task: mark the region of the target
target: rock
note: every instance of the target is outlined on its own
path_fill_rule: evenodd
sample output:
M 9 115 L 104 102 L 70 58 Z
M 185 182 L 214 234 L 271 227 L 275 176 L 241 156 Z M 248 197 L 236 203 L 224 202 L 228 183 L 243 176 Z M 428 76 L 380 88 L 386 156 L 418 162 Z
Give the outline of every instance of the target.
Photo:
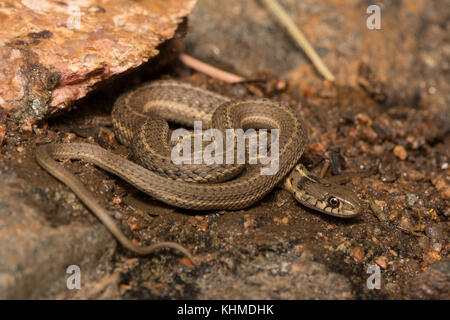
M 403 146 L 397 145 L 399 146 L 395 146 L 393 150 L 395 156 L 401 160 L 406 160 L 408 156 L 408 154 L 406 150 Z
M 436 189 L 440 192 L 441 198 L 445 200 L 450 199 L 450 186 L 447 180 L 447 177 L 443 175 L 439 175 L 437 176 L 431 180 Z
M 446 257 L 446 259 L 433 264 L 424 272 L 412 280 L 405 293 L 410 299 L 433 299 L 450 300 L 450 259 Z
M 372 126 L 373 122 L 373 120 L 365 113 L 358 113 L 355 117 L 356 120 L 360 123 L 364 125 L 369 127 Z
M 0 106 L 0 150 L 1 152 L 1 147 L 3 143 L 6 133 L 6 111 L 2 108 Z
M 442 241 L 446 239 L 446 236 L 444 232 L 444 228 L 442 224 L 430 224 L 424 229 L 425 233 L 430 239 L 432 243 Z
M 364 258 L 364 250 L 363 248 L 358 246 L 352 249 L 352 255 L 355 259 L 356 261 L 361 262 Z
M 443 257 L 439 254 L 440 253 L 435 251 L 431 251 L 424 255 L 423 256 L 423 262 L 427 265 L 434 263 L 436 261 L 440 261 L 442 258 Z
M 408 206 L 412 207 L 413 206 L 415 205 L 418 200 L 419 199 L 417 195 L 413 194 L 407 194 L 406 197 L 407 202 Z
M 239 272 L 230 271 L 217 268 L 202 276 L 197 283 L 200 289 L 199 299 L 349 299 L 353 298 L 350 281 L 342 275 L 329 270 L 322 264 L 314 261 L 312 253 L 306 249 L 300 257 L 296 257 L 297 253 L 276 254 L 276 263 L 269 257 L 258 256 L 250 262 L 240 265 Z
M 66 281 L 67 275 L 66 270 L 69 265 L 76 265 L 80 267 L 83 277 L 83 283 L 87 283 L 92 274 L 97 274 L 101 261 L 110 256 L 116 245 L 115 241 L 105 227 L 99 223 L 91 224 L 82 224 L 76 223 L 58 226 L 57 229 L 46 217 L 47 213 L 40 209 L 25 203 L 22 192 L 18 187 L 26 182 L 9 173 L 1 173 L 0 178 L 0 229 L 0 241 L 2 249 L 0 251 L 0 299 L 18 299 L 43 298 L 60 293 L 67 293 Z
M 387 267 L 387 262 L 388 262 L 386 257 L 384 256 L 380 256 L 375 258 L 375 263 L 379 265 L 381 268 L 386 269 Z
M 41 119 L 65 108 L 72 102 L 83 97 L 94 88 L 95 84 L 140 66 L 159 53 L 158 45 L 173 37 L 178 25 L 194 6 L 196 0 L 168 0 L 132 2 L 91 0 L 62 2 L 42 0 L 31 0 L 18 1 L 8 0 L 0 3 L 0 15 L 2 26 L 0 30 L 0 104 L 5 110 L 23 118 Z
M 408 172 L 408 176 L 411 180 L 416 182 L 422 180 L 424 176 L 422 172 L 415 170 L 411 170 Z

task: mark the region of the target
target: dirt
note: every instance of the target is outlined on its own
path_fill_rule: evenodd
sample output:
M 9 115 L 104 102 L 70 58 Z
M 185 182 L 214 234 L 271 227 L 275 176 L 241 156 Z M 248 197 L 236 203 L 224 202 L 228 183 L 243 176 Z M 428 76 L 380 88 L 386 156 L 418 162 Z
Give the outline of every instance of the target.
M 21 297 L 149 299 L 402 299 L 448 299 L 450 291 L 448 225 L 450 190 L 450 148 L 448 107 L 432 103 L 438 100 L 418 99 L 413 89 L 401 96 L 375 65 L 359 61 L 354 84 L 331 84 L 324 81 L 312 80 L 313 85 L 299 85 L 295 79 L 282 80 L 266 69 L 255 73 L 261 81 L 242 84 L 226 84 L 198 73 L 176 62 L 152 76 L 137 76 L 119 88 L 106 87 L 79 103 L 74 110 L 60 117 L 33 126 L 21 125 L 8 120 L 0 160 L 0 179 L 3 183 L 10 175 L 18 192 L 0 201 L 0 208 L 7 203 L 21 202 L 35 211 L 43 226 L 51 226 L 55 229 L 65 228 L 65 233 L 96 228 L 107 234 L 96 219 L 68 189 L 40 168 L 34 159 L 35 144 L 51 142 L 85 142 L 94 143 L 129 158 L 131 152 L 116 141 L 111 125 L 110 112 L 114 99 L 130 85 L 159 78 L 183 80 L 237 98 L 261 96 L 288 103 L 301 114 L 308 128 L 309 144 L 301 161 L 312 171 L 319 173 L 327 162 L 331 165 L 326 176 L 343 182 L 357 193 L 364 206 L 364 213 L 357 218 L 345 220 L 324 215 L 299 205 L 286 190 L 275 189 L 259 203 L 247 209 L 236 211 L 193 212 L 164 205 L 139 192 L 118 178 L 91 165 L 80 161 L 62 163 L 87 184 L 102 206 L 108 208 L 129 237 L 142 245 L 164 240 L 177 241 L 193 252 L 200 265 L 193 267 L 185 257 L 166 249 L 149 257 L 137 258 L 118 245 L 104 255 L 104 242 L 116 243 L 109 235 L 105 241 L 96 240 L 95 231 L 91 252 L 84 251 L 103 265 L 84 269 L 89 275 L 81 290 L 70 291 L 60 287 L 67 275 L 63 272 L 53 278 L 44 294 L 37 289 L 43 284 L 37 280 L 24 288 Z M 379 268 L 381 276 L 380 289 L 368 289 L 368 269 L 371 265 Z M 56 257 L 51 261 L 42 261 L 36 266 L 47 271 L 67 265 L 67 261 Z M 37 253 L 64 245 L 58 241 L 34 246 Z M 17 280 L 5 280 L 0 272 L 0 286 Z M 65 239 L 74 245 L 81 240 Z M 89 266 L 80 260 L 69 262 Z M 426 80 L 430 76 L 419 73 Z M 28 232 L 26 224 L 22 229 Z

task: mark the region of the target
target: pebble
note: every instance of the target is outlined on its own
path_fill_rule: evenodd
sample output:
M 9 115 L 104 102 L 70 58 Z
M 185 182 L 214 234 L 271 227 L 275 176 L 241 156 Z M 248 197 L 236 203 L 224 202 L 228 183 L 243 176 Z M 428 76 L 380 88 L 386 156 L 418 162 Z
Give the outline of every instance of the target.
M 364 249 L 361 247 L 356 247 L 352 249 L 352 256 L 359 262 L 361 262 L 364 258 Z
M 413 194 L 407 194 L 406 197 L 407 202 L 408 206 L 412 207 L 413 206 L 417 203 L 418 199 L 419 199 L 417 195 Z
M 398 216 L 399 215 L 399 211 L 397 210 L 393 210 L 389 216 L 388 219 L 391 221 L 395 220 Z
M 362 239 L 364 238 L 366 234 L 366 231 L 363 227 L 359 226 L 355 226 L 354 228 L 353 226 L 351 233 L 353 238 L 358 239 Z
M 420 269 L 420 265 L 419 264 L 416 260 L 410 259 L 404 259 L 402 263 L 403 267 L 402 265 L 403 270 L 409 277 L 413 277 L 417 275 Z
M 195 266 L 190 259 L 186 257 L 183 257 L 179 259 L 180 264 L 181 264 L 190 269 L 196 268 L 195 267 Z
M 381 268 L 386 269 L 387 267 L 387 258 L 384 256 L 380 256 L 376 258 L 375 259 L 375 263 L 379 265 Z
M 381 208 L 383 211 L 384 209 L 385 207 L 386 209 L 387 203 L 388 202 L 381 200 L 374 200 L 375 204 Z
M 409 179 L 416 182 L 422 180 L 424 178 L 424 174 L 422 172 L 415 170 L 409 170 L 408 175 Z
M 326 145 L 324 143 L 318 142 L 314 142 L 316 143 L 311 143 L 307 146 L 309 154 L 321 155 L 321 157 L 324 153 L 326 149 Z
M 6 134 L 6 124 L 4 124 L 0 123 L 0 146 L 2 145 Z
M 384 153 L 384 147 L 381 145 L 375 145 L 372 150 L 373 152 L 373 154 L 378 155 L 378 156 Z
M 367 114 L 363 113 L 358 113 L 355 117 L 356 120 L 360 123 L 365 124 L 363 125 L 370 127 L 371 125 L 372 127 L 373 121 Z
M 442 240 L 444 240 L 444 234 L 442 226 L 438 224 L 431 224 L 426 227 L 424 231 L 425 231 L 425 233 L 430 239 L 432 243 L 439 242 Z
M 408 154 L 406 150 L 403 146 L 398 145 L 394 147 L 393 152 L 395 156 L 401 160 L 406 160 L 408 156 Z
M 418 242 L 419 247 L 424 251 L 428 251 L 430 248 L 430 241 L 428 237 L 419 237 Z
M 63 139 L 64 144 L 65 143 L 69 143 L 76 139 L 77 138 L 76 134 L 70 132 L 68 133 L 67 133 Z
M 112 202 L 114 205 L 118 205 L 122 203 L 122 201 L 121 197 L 117 196 L 114 196 L 112 200 Z
M 450 199 L 450 187 L 447 187 L 443 189 L 440 194 L 442 199 L 446 200 Z
M 252 228 L 256 226 L 256 222 L 254 218 L 248 217 L 246 217 L 244 223 L 244 228 L 249 229 L 247 228 Z
M 408 213 L 403 213 L 401 217 L 399 222 L 399 226 L 404 229 L 411 231 L 415 230 L 414 229 L 414 226 L 411 218 Z
M 447 207 L 444 211 L 443 213 L 445 217 L 446 215 L 446 217 L 450 216 L 450 207 Z
M 361 127 L 360 130 L 360 137 L 364 140 L 372 143 L 376 140 L 378 136 L 376 132 L 370 127 Z
M 423 255 L 423 262 L 427 264 L 431 264 L 436 261 L 440 261 L 442 258 L 442 257 L 439 253 L 434 251 L 431 251 Z
M 432 250 L 436 252 L 440 252 L 442 249 L 442 244 L 438 242 L 434 243 L 433 242 L 432 249 Z

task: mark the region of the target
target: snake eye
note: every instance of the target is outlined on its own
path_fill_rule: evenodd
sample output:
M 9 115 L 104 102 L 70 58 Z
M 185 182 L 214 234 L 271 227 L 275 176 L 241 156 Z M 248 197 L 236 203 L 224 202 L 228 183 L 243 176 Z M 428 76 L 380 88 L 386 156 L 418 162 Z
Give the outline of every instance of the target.
M 328 203 L 331 207 L 335 208 L 338 207 L 340 202 L 337 198 L 333 197 L 331 197 L 328 199 Z

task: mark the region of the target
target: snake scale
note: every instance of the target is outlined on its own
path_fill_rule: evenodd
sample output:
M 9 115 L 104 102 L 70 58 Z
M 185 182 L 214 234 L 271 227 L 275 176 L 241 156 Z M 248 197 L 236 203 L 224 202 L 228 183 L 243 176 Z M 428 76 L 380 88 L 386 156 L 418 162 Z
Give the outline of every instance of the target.
M 145 84 L 120 96 L 114 104 L 112 116 L 115 133 L 121 143 L 130 147 L 138 164 L 123 158 L 95 145 L 80 143 L 40 145 L 36 149 L 36 159 L 41 166 L 68 186 L 96 215 L 125 247 L 139 254 L 146 254 L 162 247 L 176 248 L 192 259 L 188 251 L 174 242 L 162 242 L 146 247 L 139 247 L 131 243 L 118 227 L 105 209 L 100 206 L 92 195 L 78 179 L 55 161 L 65 159 L 82 159 L 116 175 L 152 197 L 172 206 L 194 210 L 239 209 L 250 206 L 260 200 L 277 185 L 291 192 L 296 200 L 308 207 L 333 216 L 347 218 L 357 216 L 361 210 L 358 198 L 350 190 L 322 179 L 307 171 L 303 165 L 297 164 L 302 155 L 306 141 L 305 127 L 298 113 L 288 106 L 266 99 L 247 99 L 234 101 L 222 95 L 182 82 L 167 80 L 160 80 Z M 204 126 L 222 130 L 240 128 L 263 128 L 279 130 L 279 170 L 271 175 L 260 175 L 261 164 L 227 165 L 210 166 L 203 164 L 175 165 L 170 161 L 169 128 L 167 121 L 191 128 L 195 120 L 201 120 Z

